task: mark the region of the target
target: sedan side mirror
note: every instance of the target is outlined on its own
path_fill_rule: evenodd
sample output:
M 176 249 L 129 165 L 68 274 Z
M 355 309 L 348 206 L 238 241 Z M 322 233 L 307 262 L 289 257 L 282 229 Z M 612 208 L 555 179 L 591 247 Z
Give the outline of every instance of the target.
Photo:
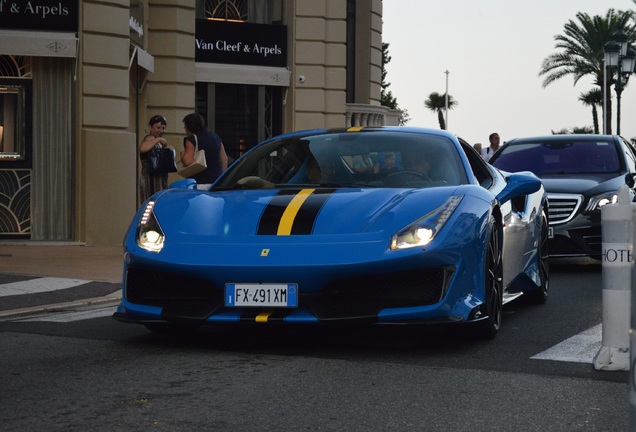
M 625 181 L 626 185 L 630 188 L 634 188 L 634 187 L 636 184 L 636 174 L 632 173 L 627 173 L 625 176 Z

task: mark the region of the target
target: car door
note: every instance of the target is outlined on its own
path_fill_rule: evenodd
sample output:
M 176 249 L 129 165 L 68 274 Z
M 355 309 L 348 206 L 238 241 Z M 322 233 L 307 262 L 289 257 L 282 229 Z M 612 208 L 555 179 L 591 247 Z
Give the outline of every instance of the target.
M 504 236 L 502 252 L 503 274 L 504 287 L 509 288 L 515 277 L 523 271 L 535 252 L 534 237 L 539 234 L 534 232 L 537 217 L 535 209 L 536 203 L 532 203 L 524 197 L 520 197 L 500 204 L 504 227 Z M 486 188 L 495 196 L 500 193 L 506 184 L 505 176 L 495 168 L 488 164 L 466 143 L 462 142 L 462 146 L 468 158 L 473 172 L 482 187 Z

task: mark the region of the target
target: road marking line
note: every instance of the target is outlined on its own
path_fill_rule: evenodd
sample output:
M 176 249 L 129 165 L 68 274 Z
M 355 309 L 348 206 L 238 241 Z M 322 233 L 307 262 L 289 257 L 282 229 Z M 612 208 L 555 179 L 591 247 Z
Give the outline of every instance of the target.
M 567 339 L 560 343 L 530 358 L 533 359 L 588 363 L 592 363 L 595 356 L 598 352 L 602 345 L 602 323 L 598 325 Z
M 53 322 L 62 323 L 78 321 L 112 316 L 116 309 L 116 306 L 110 306 L 106 308 L 99 308 L 87 310 L 55 313 L 40 317 L 23 319 L 16 319 L 15 322 Z
M 43 278 L 38 278 L 22 281 L 4 284 L 0 284 L 0 297 L 6 296 L 21 295 L 48 292 L 70 288 L 92 282 L 88 280 L 48 277 Z

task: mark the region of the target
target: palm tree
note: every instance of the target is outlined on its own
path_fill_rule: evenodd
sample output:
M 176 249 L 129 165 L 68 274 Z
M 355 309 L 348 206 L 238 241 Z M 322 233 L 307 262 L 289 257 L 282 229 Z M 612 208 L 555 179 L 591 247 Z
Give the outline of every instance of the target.
M 424 103 L 425 107 L 433 112 L 437 112 L 439 124 L 441 129 L 446 130 L 446 125 L 444 115 L 446 107 L 446 94 L 441 94 L 436 92 L 432 92 Z M 455 107 L 459 103 L 450 95 L 448 95 L 448 108 L 449 110 Z
M 588 126 L 582 126 L 580 127 L 574 127 L 570 129 L 566 128 L 556 131 L 553 130 L 550 132 L 554 135 L 567 134 L 593 134 L 594 132 L 592 128 Z
M 599 134 L 599 126 L 597 106 L 603 106 L 603 99 L 602 92 L 600 88 L 594 88 L 586 93 L 581 93 L 578 100 L 586 106 L 592 106 L 592 112 L 594 131 L 595 134 Z
M 551 54 L 543 60 L 539 74 L 545 76 L 543 83 L 543 88 L 567 75 L 573 76 L 575 85 L 582 77 L 591 76 L 595 84 L 602 89 L 604 81 L 604 45 L 608 42 L 615 31 L 622 30 L 627 34 L 629 43 L 636 41 L 636 28 L 630 23 L 633 17 L 633 11 L 616 11 L 610 8 L 604 17 L 599 15 L 592 17 L 586 13 L 580 12 L 576 14 L 579 23 L 570 20 L 564 26 L 564 34 L 553 36 L 556 42 L 555 47 L 564 51 Z M 608 101 L 611 100 L 610 88 L 614 83 L 614 79 L 608 73 L 606 92 Z M 611 103 L 608 103 L 607 111 L 608 124 L 606 125 L 608 133 L 611 133 Z

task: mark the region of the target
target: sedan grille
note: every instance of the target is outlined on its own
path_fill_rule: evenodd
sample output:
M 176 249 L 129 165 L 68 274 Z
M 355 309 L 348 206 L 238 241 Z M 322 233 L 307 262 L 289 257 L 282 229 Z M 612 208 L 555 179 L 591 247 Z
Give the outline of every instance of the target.
M 581 195 L 571 194 L 548 194 L 549 214 L 549 221 L 550 225 L 556 225 L 565 223 L 574 218 L 581 205 L 583 198 Z

